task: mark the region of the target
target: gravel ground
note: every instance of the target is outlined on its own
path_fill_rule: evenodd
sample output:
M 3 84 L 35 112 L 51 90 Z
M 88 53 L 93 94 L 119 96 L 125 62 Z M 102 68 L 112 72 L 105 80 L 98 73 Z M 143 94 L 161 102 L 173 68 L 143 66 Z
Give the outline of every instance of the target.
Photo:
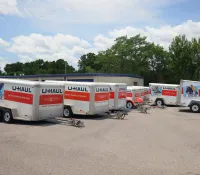
M 69 126 L 64 123 L 57 124 L 53 121 L 49 122 L 32 123 L 28 122 L 21 122 L 17 121 L 13 124 L 8 125 L 0 122 L 0 175 L 94 175 L 150 175 L 174 174 L 187 175 L 200 175 L 200 114 L 193 114 L 186 111 L 182 112 L 178 112 L 178 108 L 172 107 L 165 109 L 152 109 L 149 114 L 142 114 L 136 111 L 131 111 L 125 120 L 120 120 L 101 118 L 83 119 L 86 126 L 81 129 Z

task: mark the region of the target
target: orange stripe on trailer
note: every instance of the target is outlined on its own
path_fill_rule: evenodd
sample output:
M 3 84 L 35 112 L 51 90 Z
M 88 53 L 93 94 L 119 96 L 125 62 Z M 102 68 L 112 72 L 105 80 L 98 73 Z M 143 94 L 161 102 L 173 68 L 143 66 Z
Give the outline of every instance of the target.
M 72 100 L 85 101 L 90 101 L 90 93 L 86 92 L 82 92 L 70 91 L 65 91 L 64 99 Z
M 110 92 L 110 99 L 114 99 L 114 92 Z
M 47 94 L 43 95 L 40 95 L 39 105 L 46 105 L 59 104 L 63 103 L 63 95 L 61 94 Z
M 140 97 L 142 95 L 139 93 L 135 93 L 135 97 Z
M 20 92 L 16 92 L 12 91 L 4 90 L 4 99 L 10 101 L 21 103 L 26 104 L 33 104 L 33 94 L 31 94 Z
M 177 96 L 177 91 L 175 90 L 162 90 L 162 95 L 167 96 Z
M 105 101 L 109 100 L 109 97 L 110 93 L 95 93 L 95 100 L 96 102 Z
M 118 95 L 118 99 L 123 99 L 127 97 L 127 93 L 125 92 L 119 92 Z
M 132 97 L 133 93 L 132 95 L 132 92 L 127 92 L 127 97 Z

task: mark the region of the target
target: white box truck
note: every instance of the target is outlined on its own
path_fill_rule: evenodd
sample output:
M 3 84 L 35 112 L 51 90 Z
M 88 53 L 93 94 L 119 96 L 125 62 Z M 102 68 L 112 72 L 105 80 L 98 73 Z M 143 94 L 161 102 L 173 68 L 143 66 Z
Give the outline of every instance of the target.
M 108 85 L 98 83 L 88 82 L 78 82 L 62 81 L 46 80 L 46 82 L 55 83 L 62 83 L 65 85 L 64 100 L 64 105 L 63 116 L 66 117 L 71 117 L 74 115 L 72 114 L 79 115 L 95 115 L 97 114 L 109 112 L 109 100 L 110 86 Z
M 8 79 L 0 79 L 0 115 L 4 122 L 9 123 L 14 119 L 33 121 L 45 120 L 45 119 L 58 117 L 62 116 L 63 106 L 64 108 L 63 101 L 63 94 L 64 86 L 51 83 L 52 84 L 40 82 L 27 81 Z
M 200 81 L 183 80 L 181 80 L 180 82 L 180 86 L 181 92 L 180 90 L 179 97 L 180 101 L 179 105 L 183 107 L 189 107 L 191 111 L 197 113 L 195 112 L 200 112 Z
M 169 84 L 153 83 L 149 83 L 150 91 L 151 92 L 150 97 L 150 103 L 153 103 L 159 106 L 166 105 L 178 105 L 179 100 L 178 96 L 180 89 L 180 85 Z

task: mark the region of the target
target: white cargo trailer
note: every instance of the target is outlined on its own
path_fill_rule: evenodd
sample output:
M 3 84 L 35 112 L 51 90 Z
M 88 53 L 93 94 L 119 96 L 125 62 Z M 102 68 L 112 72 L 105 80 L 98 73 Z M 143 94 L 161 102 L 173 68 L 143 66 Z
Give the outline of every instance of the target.
M 62 83 L 65 85 L 64 100 L 64 107 L 63 116 L 66 117 L 72 117 L 74 113 L 75 114 L 82 115 L 94 115 L 102 113 L 109 112 L 109 100 L 110 86 L 108 85 L 96 83 L 88 82 L 78 82 L 62 81 L 46 80 L 46 82 L 57 83 Z
M 150 103 L 154 103 L 159 106 L 166 105 L 178 105 L 179 99 L 178 100 L 178 96 L 180 89 L 180 85 L 168 84 L 154 83 L 150 83 L 149 85 L 151 94 L 150 95 Z
M 185 107 L 189 107 L 192 112 L 200 112 L 200 81 L 183 80 L 181 80 L 180 82 L 180 86 L 181 92 L 180 90 L 179 97 L 180 101 L 179 105 Z
M 142 98 L 141 99 L 142 91 L 141 87 L 137 86 L 127 86 L 127 107 L 128 109 L 132 109 L 132 108 L 137 106 L 137 105 L 142 103 L 144 102 Z
M 100 84 L 109 85 L 110 87 L 110 92 L 109 105 L 109 109 L 112 111 L 124 110 L 126 107 L 127 98 L 126 100 L 127 94 L 127 84 L 123 83 L 110 83 L 98 82 L 98 84 Z
M 140 97 L 144 100 L 149 100 L 150 94 L 150 88 L 149 87 L 141 86 L 129 86 L 132 87 L 133 90 L 134 88 L 137 94 L 135 95 L 138 97 Z
M 62 116 L 63 106 L 64 108 L 63 101 L 63 94 L 64 86 L 51 83 L 37 82 L 18 80 L 4 79 L 0 79 L 0 113 L 1 117 L 6 123 L 10 123 L 14 119 L 33 121 L 45 120 L 45 119 L 58 117 Z

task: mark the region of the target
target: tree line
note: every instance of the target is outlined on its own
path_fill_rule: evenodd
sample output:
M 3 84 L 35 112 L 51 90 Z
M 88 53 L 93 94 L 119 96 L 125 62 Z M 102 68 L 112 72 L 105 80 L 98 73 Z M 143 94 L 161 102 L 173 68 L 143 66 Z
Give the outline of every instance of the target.
M 174 38 L 169 46 L 168 50 L 166 50 L 161 46 L 152 42 L 148 42 L 146 37 L 138 35 L 128 38 L 127 36 L 123 36 L 116 39 L 114 45 L 108 49 L 100 52 L 96 54 L 94 53 L 89 53 L 81 56 L 78 62 L 78 70 L 77 70 L 62 59 L 55 61 L 45 61 L 41 59 L 27 63 L 21 63 L 19 62 L 5 65 L 5 72 L 0 72 L 1 74 L 10 75 L 18 75 L 22 74 L 26 75 L 41 74 L 60 74 L 65 73 L 65 65 L 66 67 L 67 73 L 115 73 L 132 74 L 137 75 L 144 76 L 146 85 L 150 82 L 173 83 L 179 83 L 180 79 L 199 80 L 200 76 L 200 38 L 193 38 L 190 40 L 184 35 L 179 35 Z

